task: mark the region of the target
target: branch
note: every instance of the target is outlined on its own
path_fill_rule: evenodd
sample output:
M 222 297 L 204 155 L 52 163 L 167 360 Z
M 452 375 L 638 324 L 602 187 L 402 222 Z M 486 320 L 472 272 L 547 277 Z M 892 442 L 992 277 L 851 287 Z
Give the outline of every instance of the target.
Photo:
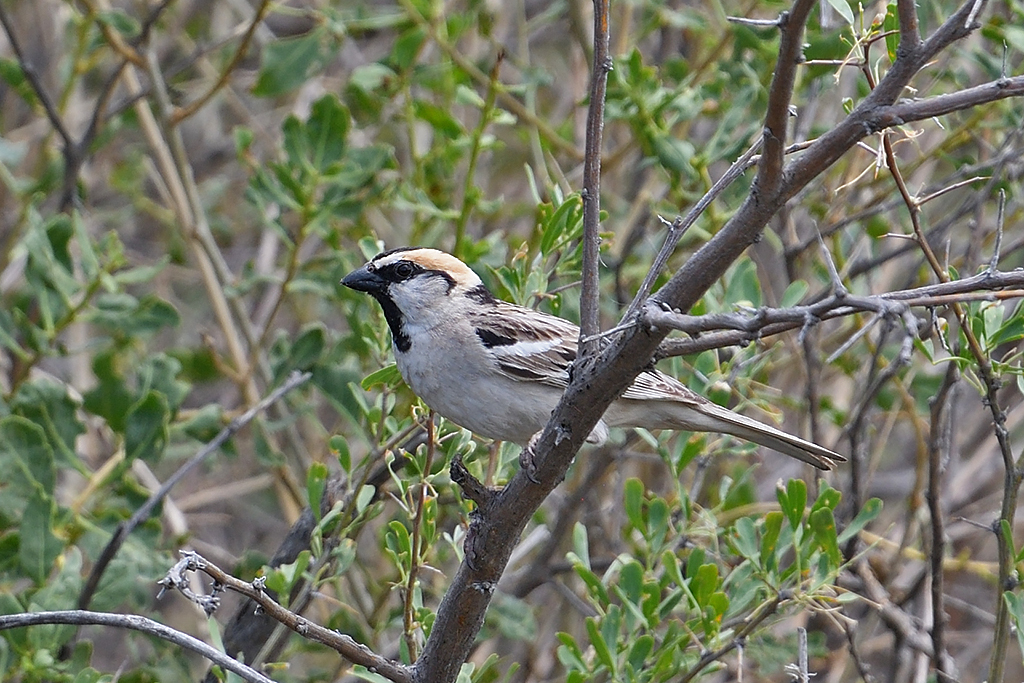
M 876 87 L 844 120 L 810 145 L 804 154 L 787 167 L 784 194 L 785 200 L 793 196 L 867 135 L 882 129 L 883 120 L 873 121 L 878 112 L 892 105 L 902 94 L 914 75 L 923 68 L 942 50 L 954 42 L 969 35 L 976 27 L 964 25 L 974 9 L 975 1 L 970 0 L 945 21 L 929 38 L 914 49 L 908 49 L 901 39 L 901 50 L 892 66 Z M 891 125 L 895 125 L 895 119 L 891 119 Z
M 208 659 L 212 662 L 252 683 L 274 683 L 271 679 L 248 666 L 222 653 L 211 646 L 191 636 L 142 616 L 104 613 L 80 610 L 64 610 L 60 611 L 24 613 L 0 616 L 0 630 L 44 624 L 97 625 L 114 627 L 134 630 L 164 639 L 171 643 L 192 651 Z
M 953 420 L 959 375 L 958 365 L 950 363 L 939 391 L 933 400 L 931 411 L 931 425 L 928 446 L 928 488 L 926 496 L 929 510 L 931 538 L 930 559 L 932 618 L 932 646 L 935 654 L 934 665 L 938 681 L 955 681 L 953 661 L 946 648 L 945 631 L 948 618 L 945 612 L 944 587 L 944 563 L 946 542 L 941 494 L 942 490 L 942 477 L 949 454 L 952 438 Z
M 238 592 L 256 603 L 268 615 L 304 638 L 326 645 L 353 663 L 361 665 L 397 683 L 409 683 L 411 679 L 408 667 L 382 657 L 349 636 L 320 626 L 283 607 L 269 596 L 265 588 L 265 579 L 261 578 L 250 583 L 242 581 L 226 573 L 195 552 L 181 552 L 182 558 L 158 583 L 165 589 L 176 589 L 211 615 L 220 602 L 215 593 L 225 588 Z M 214 594 L 210 596 L 195 596 L 189 588 L 188 572 L 201 571 L 214 579 Z
M 657 359 L 688 354 L 725 346 L 750 343 L 765 336 L 816 325 L 821 322 L 862 312 L 870 312 L 889 317 L 905 317 L 909 307 L 943 307 L 970 301 L 993 301 L 1024 298 L 1024 271 L 986 271 L 969 278 L 869 296 L 854 296 L 844 293 L 838 293 L 811 304 L 779 309 L 765 307 L 746 312 L 692 316 L 649 306 L 644 309 L 644 322 L 655 327 L 680 331 L 701 337 L 690 339 L 670 339 L 662 343 L 656 354 Z
M 258 27 L 270 10 L 270 0 L 262 0 L 239 45 L 230 61 L 223 70 L 218 80 L 208 91 L 186 106 L 177 108 L 168 117 L 168 124 L 173 127 L 177 125 L 200 109 L 226 85 L 235 69 L 245 55 Z
M 609 39 L 608 22 L 608 12 L 609 0 L 594 0 L 594 46 L 589 107 L 587 119 L 582 197 L 584 214 L 582 276 L 582 284 L 580 300 L 580 339 L 579 358 L 585 358 L 596 348 L 591 338 L 600 331 L 599 273 L 600 227 L 601 159 L 604 105 L 608 72 L 613 68 L 608 52 Z
M 897 14 L 899 26 L 900 40 L 898 48 L 898 54 L 915 51 L 920 45 L 921 41 L 919 31 L 919 24 L 915 0 L 897 0 Z
M 994 81 L 955 92 L 918 100 L 908 100 L 887 106 L 879 107 L 864 119 L 864 125 L 876 131 L 914 121 L 920 121 L 1012 97 L 1024 96 L 1024 76 L 1003 77 Z
M 763 136 L 763 151 L 756 180 L 750 194 L 753 198 L 762 193 L 768 196 L 775 195 L 783 183 L 782 171 L 789 119 L 792 113 L 790 107 L 797 69 L 802 60 L 802 39 L 804 26 L 816 2 L 812 0 L 796 0 L 792 10 L 779 18 L 780 36 L 779 54 L 775 72 L 769 91 Z

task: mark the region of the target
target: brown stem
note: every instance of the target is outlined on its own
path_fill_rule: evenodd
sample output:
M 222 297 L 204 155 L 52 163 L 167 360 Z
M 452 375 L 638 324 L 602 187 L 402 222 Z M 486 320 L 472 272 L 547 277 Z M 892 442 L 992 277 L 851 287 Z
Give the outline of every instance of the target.
M 584 179 L 582 193 L 584 213 L 582 284 L 580 299 L 580 357 L 584 358 L 595 348 L 592 340 L 588 339 L 600 331 L 599 276 L 601 164 L 602 137 L 604 121 L 604 104 L 608 73 L 611 69 L 611 60 L 608 54 L 609 37 L 608 24 L 608 12 L 609 0 L 594 0 L 594 46 L 589 107 L 587 120 L 584 165 Z

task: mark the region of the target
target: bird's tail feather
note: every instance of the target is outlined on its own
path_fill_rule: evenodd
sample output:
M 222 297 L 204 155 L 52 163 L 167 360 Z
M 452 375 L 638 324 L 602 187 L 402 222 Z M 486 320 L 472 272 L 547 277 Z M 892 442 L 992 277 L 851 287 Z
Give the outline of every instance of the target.
M 844 456 L 829 449 L 727 409 L 710 402 L 702 406 L 702 411 L 720 420 L 719 431 L 756 443 L 802 461 L 822 470 L 832 470 L 836 462 L 847 461 Z

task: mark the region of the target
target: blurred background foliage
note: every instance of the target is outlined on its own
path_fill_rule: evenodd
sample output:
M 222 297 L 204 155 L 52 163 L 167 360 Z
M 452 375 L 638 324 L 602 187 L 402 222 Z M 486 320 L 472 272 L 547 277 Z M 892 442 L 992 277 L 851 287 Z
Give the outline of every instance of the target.
M 406 458 L 396 448 L 428 417 L 390 365 L 390 339 L 377 304 L 338 285 L 340 278 L 386 246 L 427 245 L 451 251 L 473 266 L 499 297 L 573 318 L 577 311 L 582 203 L 579 196 L 591 50 L 590 5 L 584 1 L 176 2 L 1 0 L 6 30 L 0 39 L 0 612 L 71 608 L 115 528 L 186 459 L 295 369 L 312 372 L 312 381 L 285 397 L 179 484 L 150 520 L 134 531 L 108 567 L 89 605 L 94 609 L 144 613 L 200 636 L 217 639 L 217 621 L 208 622 L 176 595 L 156 600 L 155 584 L 181 548 L 192 547 L 244 579 L 266 570 L 282 596 L 304 576 L 316 586 L 309 616 L 391 657 L 410 659 L 428 632 L 448 574 L 455 570 L 471 506 L 449 481 L 447 465 L 457 453 L 489 485 L 499 485 L 517 466 L 517 449 L 472 440 L 466 432 L 440 421 L 437 447 L 422 446 Z M 860 666 L 887 680 L 911 680 L 914 658 L 895 630 L 841 576 L 842 552 L 865 551 L 888 597 L 927 625 L 925 476 L 930 403 L 946 370 L 941 362 L 958 356 L 969 385 L 978 385 L 958 330 L 934 310 L 938 336 L 920 343 L 910 363 L 900 356 L 902 329 L 884 322 L 840 347 L 870 321 L 867 315 L 662 364 L 690 386 L 718 401 L 861 458 L 862 467 L 827 475 L 827 485 L 778 456 L 715 435 L 618 435 L 612 444 L 579 457 L 568 479 L 537 514 L 496 595 L 467 674 L 473 681 L 674 681 L 752 622 L 743 656 L 734 652 L 703 672 L 709 679 L 779 680 L 796 657 L 796 626 L 810 628 L 813 671 L 858 681 Z M 633 295 L 664 238 L 659 216 L 671 219 L 691 206 L 760 134 L 778 34 L 772 29 L 727 21 L 728 16 L 774 19 L 787 4 L 637 0 L 613 3 L 601 203 L 604 323 L 610 327 Z M 871 137 L 805 190 L 707 296 L 694 313 L 787 306 L 821 297 L 831 286 L 819 232 L 845 284 L 858 295 L 908 288 L 934 281 L 923 258 L 901 235 L 911 230 L 890 176 Z M 986 267 L 996 236 L 996 196 L 1007 193 L 1000 268 L 1022 266 L 1021 162 L 1024 109 L 1013 99 L 905 127 L 895 135 L 901 171 L 917 196 L 954 187 L 925 205 L 922 219 L 954 273 Z M 990 646 L 995 590 L 993 520 L 1004 488 L 990 416 L 976 391 L 966 386 L 960 393 L 942 503 L 948 517 L 949 648 L 963 681 L 981 680 Z M 149 637 L 65 626 L 5 631 L 0 639 L 2 680 L 172 680 L 195 678 L 206 666 Z M 863 72 L 864 36 L 877 36 L 894 25 L 892 5 L 844 6 L 854 23 L 814 16 L 795 95 L 794 143 L 820 136 L 869 92 Z M 1018 73 L 1024 55 L 1024 3 L 992 2 L 982 16 L 983 29 L 923 71 L 909 96 L 927 96 Z M 970 314 L 998 373 L 1005 378 L 1010 435 L 1020 440 L 1020 341 L 1024 317 L 1013 302 L 971 303 Z M 275 658 L 277 680 L 335 680 L 351 674 L 336 656 L 293 637 Z M 325 513 L 298 564 L 261 570 L 290 525 L 330 481 L 334 511 Z M 721 227 L 748 192 L 752 171 L 731 186 L 684 238 L 669 264 L 676 265 Z M 881 74 L 888 67 L 895 44 L 885 38 L 869 44 L 864 69 Z M 944 0 L 922 0 L 924 30 L 935 28 L 956 6 Z M 388 462 L 393 472 L 371 490 L 372 471 Z

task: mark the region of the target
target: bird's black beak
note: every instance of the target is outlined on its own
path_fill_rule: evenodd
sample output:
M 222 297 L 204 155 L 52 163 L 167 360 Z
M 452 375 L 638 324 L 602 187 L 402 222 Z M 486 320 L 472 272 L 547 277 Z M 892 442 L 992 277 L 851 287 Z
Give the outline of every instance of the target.
M 372 294 L 379 294 L 384 292 L 387 287 L 387 281 L 374 272 L 370 271 L 364 266 L 348 274 L 341 280 L 341 284 L 355 290 Z

